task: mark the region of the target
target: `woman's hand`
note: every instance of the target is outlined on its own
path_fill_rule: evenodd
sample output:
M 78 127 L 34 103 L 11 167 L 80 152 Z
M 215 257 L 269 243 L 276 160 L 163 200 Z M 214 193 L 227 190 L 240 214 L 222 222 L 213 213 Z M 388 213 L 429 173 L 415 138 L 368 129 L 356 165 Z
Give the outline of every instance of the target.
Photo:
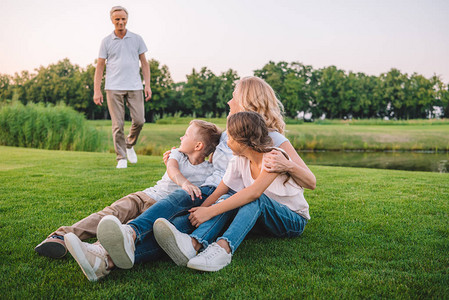
M 213 217 L 213 215 L 209 213 L 211 207 L 195 207 L 189 210 L 190 213 L 189 218 L 189 219 L 192 225 L 196 227 L 207 221 Z
M 186 182 L 182 184 L 181 188 L 187 192 L 191 197 L 192 201 L 196 200 L 195 199 L 195 196 L 201 199 L 202 195 L 200 188 L 187 181 Z
M 272 150 L 271 152 L 265 154 L 264 157 L 264 168 L 265 168 L 267 172 L 274 173 L 278 173 L 289 172 L 291 169 L 291 161 L 288 160 L 280 151 L 276 150 Z
M 168 160 L 171 153 L 171 150 L 176 149 L 176 147 L 172 147 L 172 149 L 167 151 L 163 154 L 163 160 L 165 165 L 167 165 Z

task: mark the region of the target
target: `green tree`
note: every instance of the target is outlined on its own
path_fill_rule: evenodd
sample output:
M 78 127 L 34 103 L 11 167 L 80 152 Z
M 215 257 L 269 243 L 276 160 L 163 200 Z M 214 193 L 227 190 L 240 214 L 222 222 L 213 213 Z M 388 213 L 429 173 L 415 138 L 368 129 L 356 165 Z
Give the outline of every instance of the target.
M 154 59 L 149 60 L 151 78 L 151 82 L 152 98 L 145 103 L 145 108 L 146 120 L 150 122 L 154 122 L 154 115 L 159 113 L 160 114 L 164 114 L 168 107 L 170 103 L 169 98 L 172 97 L 173 81 L 167 65 L 161 65 L 160 62 Z
M 228 101 L 232 98 L 232 94 L 235 88 L 236 83 L 239 77 L 236 71 L 229 69 L 228 71 L 224 72 L 219 76 L 218 81 L 219 79 L 219 84 L 214 114 L 215 118 L 227 113 L 228 108 L 228 104 L 227 106 Z
M 213 72 L 205 67 L 203 67 L 198 73 L 194 68 L 191 74 L 187 75 L 187 81 L 183 87 L 182 94 L 182 104 L 185 109 L 184 111 L 190 114 L 194 114 L 198 116 L 205 116 L 206 113 L 216 111 L 216 100 L 218 96 L 218 92 L 220 85 L 220 81 Z
M 59 102 L 63 102 L 68 105 L 71 101 L 75 103 L 80 102 L 75 100 L 77 91 L 80 87 L 79 74 L 82 71 L 78 65 L 72 65 L 69 60 L 66 58 L 54 64 L 50 64 L 47 68 L 42 66 L 38 69 L 36 69 L 37 75 L 32 78 L 29 88 L 28 101 L 50 103 L 55 104 Z
M 380 75 L 380 88 L 382 91 L 382 101 L 385 105 L 385 115 L 389 117 L 393 117 L 399 119 L 403 118 L 405 114 L 406 104 L 405 106 L 406 93 L 405 89 L 408 79 L 406 74 L 402 74 L 398 69 L 392 68 L 388 73 L 384 73 Z
M 32 82 L 31 83 L 32 77 L 33 79 L 35 75 L 32 74 L 28 71 L 22 71 L 20 74 L 16 72 L 12 79 L 13 85 L 13 89 L 14 97 L 18 99 L 24 104 L 28 103 L 29 88 Z
M 344 71 L 338 69 L 334 66 L 330 66 L 319 70 L 316 75 L 319 79 L 318 88 L 315 94 L 315 103 L 321 113 L 325 114 L 327 118 L 333 119 L 334 118 L 342 118 L 347 115 L 351 105 L 350 101 L 345 98 L 346 84 L 347 79 Z
M 88 119 L 107 119 L 109 116 L 107 105 L 105 103 L 101 106 L 96 105 L 93 101 L 94 87 L 94 77 L 96 66 L 90 63 L 86 68 L 82 69 L 80 73 L 78 73 L 77 77 L 77 81 L 79 81 L 79 87 L 76 92 L 76 97 L 69 101 L 69 105 L 73 107 L 77 110 L 84 113 Z M 102 88 L 103 97 L 106 99 L 106 95 L 104 89 Z M 103 79 L 102 85 L 104 88 L 104 77 Z
M 303 64 L 299 62 L 288 63 L 283 61 L 276 63 L 271 61 L 262 68 L 262 69 L 254 71 L 254 75 L 263 79 L 272 87 L 277 94 L 284 107 L 285 114 L 290 117 L 296 117 L 300 111 L 308 111 L 312 100 L 311 90 L 310 87 L 312 72 L 312 67 Z
M 406 92 L 405 107 L 403 118 L 409 119 L 414 118 L 425 118 L 432 115 L 433 107 L 436 103 L 436 92 L 433 88 L 435 84 L 433 79 L 428 79 L 421 75 L 414 73 L 408 80 L 405 89 Z
M 12 78 L 10 75 L 4 74 L 0 74 L 0 101 L 11 100 L 13 96 L 13 89 L 12 82 Z

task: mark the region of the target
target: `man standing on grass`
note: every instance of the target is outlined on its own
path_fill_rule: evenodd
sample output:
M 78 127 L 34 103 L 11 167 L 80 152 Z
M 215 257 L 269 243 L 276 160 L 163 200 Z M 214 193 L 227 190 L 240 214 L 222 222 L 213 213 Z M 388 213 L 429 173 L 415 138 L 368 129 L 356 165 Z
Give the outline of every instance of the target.
M 117 155 L 117 168 L 127 168 L 127 159 L 132 163 L 137 163 L 137 157 L 133 147 L 136 143 L 138 137 L 145 122 L 144 115 L 143 87 L 139 67 L 139 59 L 141 64 L 145 85 L 144 92 L 146 101 L 150 100 L 152 93 L 150 86 L 150 71 L 148 62 L 145 56 L 147 49 L 143 39 L 138 35 L 133 33 L 126 29 L 128 17 L 128 12 L 124 7 L 118 6 L 114 6 L 110 12 L 110 18 L 115 27 L 114 32 L 103 39 L 100 49 L 94 80 L 94 95 L 93 99 L 96 104 L 101 106 L 103 102 L 103 95 L 101 91 L 101 85 L 104 69 L 106 64 L 106 81 L 105 86 L 108 109 L 112 120 L 112 131 L 115 151 Z M 128 135 L 125 139 L 124 132 L 124 121 L 125 109 L 124 104 L 125 100 L 129 109 L 132 121 L 132 125 Z

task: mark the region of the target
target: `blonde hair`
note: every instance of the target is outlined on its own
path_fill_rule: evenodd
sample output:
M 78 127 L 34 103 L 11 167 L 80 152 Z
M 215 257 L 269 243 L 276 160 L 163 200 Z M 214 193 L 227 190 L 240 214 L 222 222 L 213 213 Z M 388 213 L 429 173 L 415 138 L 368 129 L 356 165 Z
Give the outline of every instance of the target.
M 190 121 L 189 125 L 195 125 L 198 129 L 197 133 L 199 138 L 204 145 L 203 153 L 206 158 L 209 155 L 214 152 L 216 147 L 219 143 L 221 135 L 221 131 L 215 124 L 201 120 L 194 120 Z
M 262 79 L 254 76 L 249 76 L 241 79 L 237 84 L 235 88 L 235 96 L 242 108 L 246 111 L 253 111 L 259 113 L 264 119 L 267 125 L 270 130 L 275 130 L 282 134 L 285 128 L 285 123 L 283 119 L 283 114 L 284 108 L 281 102 L 277 98 L 274 91 L 271 86 Z

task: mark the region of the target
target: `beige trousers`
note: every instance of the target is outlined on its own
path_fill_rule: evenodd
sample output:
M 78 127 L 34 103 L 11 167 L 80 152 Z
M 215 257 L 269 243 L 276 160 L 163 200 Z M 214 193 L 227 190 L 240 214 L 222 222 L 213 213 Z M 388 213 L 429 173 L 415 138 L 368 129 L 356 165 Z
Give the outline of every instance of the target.
M 70 226 L 62 226 L 48 236 L 59 235 L 63 236 L 67 233 L 71 232 L 77 235 L 82 240 L 95 237 L 98 224 L 103 217 L 107 215 L 114 215 L 124 224 L 136 218 L 156 202 L 146 194 L 143 192 L 137 192 L 128 195 L 116 201 L 102 210 L 89 216 Z
M 141 130 L 145 122 L 144 113 L 144 99 L 142 90 L 128 91 L 106 90 L 107 101 L 108 107 L 112 122 L 112 132 L 115 151 L 117 155 L 117 160 L 126 159 L 126 148 L 132 148 L 136 143 Z M 125 105 L 125 101 L 129 109 L 132 121 L 132 125 L 125 141 L 124 132 Z

